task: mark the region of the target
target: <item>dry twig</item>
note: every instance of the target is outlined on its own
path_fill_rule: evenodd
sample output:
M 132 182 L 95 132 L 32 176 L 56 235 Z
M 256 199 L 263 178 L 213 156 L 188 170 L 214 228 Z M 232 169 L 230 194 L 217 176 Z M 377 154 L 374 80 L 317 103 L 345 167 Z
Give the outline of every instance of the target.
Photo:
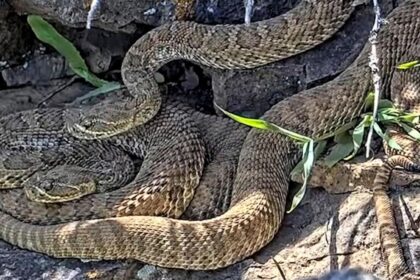
M 245 16 L 244 18 L 245 24 L 249 25 L 251 22 L 252 13 L 254 4 L 254 0 L 244 0 L 245 10 Z
M 373 133 L 373 128 L 376 121 L 379 102 L 381 95 L 380 89 L 381 87 L 381 80 L 378 63 L 379 59 L 377 49 L 377 37 L 381 26 L 384 21 L 381 17 L 381 13 L 379 5 L 377 0 L 373 0 L 373 7 L 375 15 L 375 21 L 372 29 L 370 35 L 369 40 L 371 44 L 371 53 L 370 58 L 369 65 L 371 69 L 374 88 L 374 93 L 375 97 L 372 117 L 373 119 L 369 129 L 365 147 L 366 147 L 366 157 L 369 158 L 371 149 L 371 144 Z

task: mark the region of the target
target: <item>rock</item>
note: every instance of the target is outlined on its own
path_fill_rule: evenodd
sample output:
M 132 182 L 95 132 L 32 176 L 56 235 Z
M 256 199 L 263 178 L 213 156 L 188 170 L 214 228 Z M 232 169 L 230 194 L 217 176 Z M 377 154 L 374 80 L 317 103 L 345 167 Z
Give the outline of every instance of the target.
M 133 33 L 136 29 L 137 23 L 155 26 L 171 21 L 175 20 L 175 10 L 177 5 L 175 0 L 148 0 L 142 1 L 128 0 L 126 1 L 102 1 L 99 9 L 93 18 L 93 26 L 99 28 L 116 32 L 124 32 Z M 37 14 L 51 20 L 59 22 L 66 26 L 73 27 L 85 27 L 89 8 L 86 4 L 92 1 L 73 0 L 69 1 L 65 0 L 55 0 L 51 1 L 35 0 L 11 0 L 10 3 L 18 13 L 25 14 Z
M 232 0 L 228 1 L 224 0 L 201 0 L 196 2 L 192 19 L 197 22 L 209 24 L 234 23 L 243 23 L 244 21 L 245 9 L 244 0 Z M 273 17 L 283 13 L 292 8 L 300 1 L 297 0 L 255 0 L 254 2 L 253 11 L 251 19 L 253 21 L 257 21 Z
M 35 85 L 40 84 L 46 84 L 51 80 L 65 77 L 73 73 L 63 57 L 57 54 L 50 54 L 48 55 L 40 55 L 32 58 L 20 65 L 4 69 L 1 73 L 4 81 L 5 81 L 7 86 L 14 87 L 31 84 Z
M 363 155 L 360 156 L 348 162 L 341 161 L 334 166 L 329 168 L 320 161 L 317 161 L 314 166 L 311 177 L 308 183 L 310 187 L 321 187 L 325 189 L 330 193 L 344 193 L 362 189 L 370 189 L 373 187 L 373 183 L 377 170 L 381 166 L 385 157 L 384 153 L 375 154 L 375 159 L 367 161 Z M 397 169 L 393 171 L 389 184 L 391 188 L 395 188 L 402 187 L 420 182 L 420 174 L 407 172 L 403 170 Z M 298 175 L 293 175 L 291 179 L 296 182 L 303 183 L 302 177 Z
M 116 32 L 124 32 L 131 33 L 135 32 L 137 24 L 156 26 L 176 20 L 191 20 L 204 23 L 234 23 L 243 22 L 244 14 L 244 5 L 243 0 L 228 1 L 214 0 L 197 1 L 195 0 L 144 0 L 140 1 L 130 0 L 124 1 L 101 1 L 100 7 L 93 17 L 93 26 L 99 28 Z M 54 21 L 57 21 L 66 26 L 73 27 L 85 27 L 89 8 L 90 0 L 85 1 L 79 0 L 74 0 L 70 1 L 62 0 L 45 1 L 39 0 L 9 0 L 10 4 L 21 14 L 37 14 Z M 270 0 L 257 0 L 254 6 L 253 20 L 258 20 L 271 17 L 279 14 L 293 7 L 299 0 L 284 0 L 280 1 Z
M 33 253 L 18 249 L 0 241 L 0 279 L 16 280 L 19 279 L 36 280 L 40 279 L 63 280 L 105 279 L 134 279 L 135 275 L 135 271 L 139 269 L 140 265 L 129 262 L 94 262 L 86 263 L 76 260 L 69 259 L 63 260 L 53 259 L 41 254 Z M 134 264 L 135 269 L 132 268 Z
M 162 86 L 164 94 L 190 105 L 191 106 L 200 111 L 210 113 L 214 113 L 213 105 L 213 95 L 211 91 L 211 79 L 205 74 L 201 68 L 188 62 L 178 61 L 168 63 L 168 64 L 161 68 L 159 72 L 165 77 L 164 82 Z
M 43 95 L 33 88 L 29 87 L 16 90 L 4 90 L 0 91 L 0 117 L 18 111 L 31 109 L 35 106 L 32 102 L 33 100 L 37 100 L 41 101 Z
M 307 280 L 379 280 L 379 279 L 370 274 L 364 273 L 364 272 L 357 269 L 344 269 L 340 271 L 334 271 L 325 275 L 320 278 L 316 277 L 312 278 L 308 278 Z
M 59 107 L 66 103 L 72 102 L 76 98 L 85 94 L 93 88 L 85 83 L 84 83 L 70 79 L 62 79 L 58 80 L 50 81 L 48 85 L 29 86 L 16 89 L 0 90 L 0 116 L 2 116 L 19 111 L 33 109 L 40 105 L 45 105 Z
M 71 42 L 72 42 L 85 60 L 88 67 L 93 73 L 103 73 L 109 71 L 116 62 L 120 63 L 129 47 L 138 39 L 139 34 L 133 35 L 112 32 L 95 28 L 89 29 L 76 29 L 63 26 L 59 24 L 55 24 L 57 30 Z M 137 33 L 143 34 L 145 31 L 141 29 Z
M 0 0 L 0 62 L 8 61 L 14 59 L 19 56 L 30 50 L 33 37 L 24 19 L 17 16 L 10 7 L 5 0 Z M 1 70 L 1 64 L 0 67 Z

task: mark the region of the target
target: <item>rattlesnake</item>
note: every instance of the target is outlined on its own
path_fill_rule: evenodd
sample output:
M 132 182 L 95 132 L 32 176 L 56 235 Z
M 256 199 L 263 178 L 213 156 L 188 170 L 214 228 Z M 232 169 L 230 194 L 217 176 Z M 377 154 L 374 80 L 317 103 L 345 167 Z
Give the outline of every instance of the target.
M 171 212 L 160 213 L 156 203 L 153 208 L 148 205 L 153 201 L 153 193 L 149 190 L 157 183 L 162 184 L 163 176 L 176 179 L 179 175 L 174 176 L 170 172 L 182 171 L 191 173 L 186 177 L 191 177 L 193 181 L 189 185 L 193 187 L 196 177 L 193 172 L 198 172 L 201 167 L 191 168 L 183 163 L 188 157 L 189 152 L 182 156 L 183 149 L 195 154 L 194 147 L 199 148 L 201 152 L 191 157 L 190 162 L 194 164 L 202 162 L 202 155 L 201 150 L 204 146 L 206 157 L 206 165 L 205 172 L 201 178 L 199 187 L 195 194 L 196 199 L 190 203 L 189 207 L 184 214 L 185 218 L 202 219 L 219 214 L 228 208 L 232 182 L 235 174 L 240 149 L 248 129 L 232 121 L 200 113 L 178 102 L 170 102 L 151 123 L 130 132 L 111 138 L 107 144 L 112 144 L 138 156 L 144 157 L 144 165 L 136 180 L 124 188 L 112 193 L 105 193 L 84 198 L 80 200 L 54 205 L 46 205 L 29 201 L 22 190 L 18 189 L 3 191 L 0 197 L 0 209 L 24 221 L 36 224 L 52 224 L 74 220 L 85 219 L 92 215 L 106 217 L 116 215 L 128 215 L 139 214 L 140 207 L 135 208 L 136 214 L 127 208 L 132 208 L 122 203 L 131 192 L 139 198 L 142 204 L 156 215 L 171 214 Z M 56 127 L 61 128 L 59 116 L 65 115 L 66 111 L 59 109 L 46 110 L 44 121 L 54 121 Z M 62 137 L 59 130 L 50 130 L 50 134 L 41 141 L 31 143 L 36 146 L 48 143 L 54 144 L 58 137 Z M 31 115 L 34 111 L 26 111 L 22 113 L 10 115 L 0 120 L 8 123 L 21 115 Z M 156 199 L 165 195 L 165 189 L 161 188 L 155 192 Z M 169 174 L 164 173 L 163 167 L 167 167 L 170 162 L 171 166 Z M 185 114 L 192 115 L 195 124 L 191 128 L 187 127 L 193 124 L 191 118 Z M 36 178 L 30 181 L 40 184 L 42 180 Z M 24 135 L 31 136 L 31 129 L 25 131 Z M 169 181 L 166 185 L 170 188 L 175 184 Z M 196 124 L 201 137 L 197 139 Z M 192 145 L 186 145 L 181 149 L 177 148 L 191 142 Z M 96 149 L 97 143 L 93 143 L 92 149 Z M 80 180 L 77 176 L 69 180 Z M 71 176 L 66 172 L 63 176 Z M 200 144 L 202 138 L 205 144 Z M 82 154 L 89 159 L 88 154 Z M 149 203 L 141 201 L 148 199 Z M 81 211 L 75 213 L 75 208 Z M 156 129 L 159 125 L 163 129 Z M 164 211 L 164 204 L 160 209 Z M 182 186 L 188 185 L 186 181 Z M 179 216 L 179 212 L 173 216 Z
M 37 226 L 23 223 L 5 213 L 0 214 L 0 236 L 12 244 L 59 257 L 73 257 L 106 259 L 133 258 L 161 266 L 195 269 L 212 269 L 226 266 L 242 259 L 257 251 L 271 240 L 279 228 L 283 216 L 290 172 L 300 156 L 298 147 L 292 140 L 280 135 L 257 130 L 252 130 L 247 136 L 241 151 L 229 209 L 221 216 L 198 222 L 185 221 L 160 217 L 142 216 L 97 219 L 50 226 Z M 370 71 L 368 64 L 369 44 L 367 44 L 358 59 L 347 69 L 333 81 L 291 97 L 273 106 L 263 117 L 268 120 L 289 129 L 314 138 L 331 133 L 343 125 L 352 121 L 362 113 L 365 97 L 371 86 Z M 420 12 L 420 1 L 409 0 L 392 12 L 388 19 L 388 23 L 379 33 L 380 63 L 384 80 L 382 88 L 385 97 L 389 97 L 392 78 L 397 64 L 403 59 L 413 59 L 418 53 L 410 53 L 410 46 L 418 44 L 420 28 L 418 16 Z M 86 127 L 95 129 L 99 127 L 96 120 L 90 119 Z
M 62 211 L 78 208 L 81 202 L 85 201 L 91 211 L 82 211 L 85 218 L 91 216 L 93 211 L 104 217 L 123 215 L 166 215 L 178 218 L 189 204 L 200 179 L 204 165 L 205 153 L 204 145 L 197 129 L 188 115 L 178 105 L 170 104 L 161 111 L 158 117 L 146 125 L 109 139 L 106 143 L 91 141 L 87 144 L 84 140 L 73 139 L 64 131 L 65 121 L 65 116 L 71 118 L 73 114 L 64 109 L 43 109 L 41 121 L 22 122 L 21 116 L 34 116 L 40 112 L 26 111 L 8 116 L 0 120 L 7 129 L 8 133 L 4 141 L 30 148 L 40 149 L 40 156 L 56 158 L 57 150 L 60 157 L 63 152 L 62 158 L 71 157 L 73 153 L 78 155 L 82 162 L 86 157 L 90 162 L 92 155 L 87 152 L 94 152 L 101 143 L 107 151 L 115 152 L 112 147 L 118 147 L 135 156 L 144 158 L 141 169 L 134 180 L 127 187 L 119 189 L 117 193 L 103 193 L 92 199 L 91 197 L 61 205 Z M 126 196 L 137 196 L 135 201 L 124 203 Z M 129 178 L 131 170 L 116 169 Z M 15 126 L 17 122 L 22 123 L 23 129 Z M 2 148 L 8 150 L 8 143 Z M 129 192 L 136 186 L 134 193 Z M 16 139 L 10 136 L 17 134 Z M 40 181 L 35 179 L 27 182 Z M 111 157 L 108 161 L 117 159 Z M 59 160 L 58 165 L 62 165 Z M 85 151 L 86 146 L 89 150 Z M 96 152 L 100 152 L 99 148 Z
M 379 169 L 374 181 L 373 192 L 373 199 L 379 226 L 380 240 L 383 252 L 387 261 L 388 270 L 390 279 L 397 279 L 402 275 L 408 271 L 404 257 L 392 209 L 392 205 L 387 193 L 388 187 L 388 181 L 391 174 L 392 170 L 398 166 L 402 166 L 405 170 L 409 171 L 420 172 L 420 166 L 415 163 L 404 156 L 395 155 L 388 158 Z
M 346 22 L 357 6 L 364 2 L 360 0 L 304 0 L 288 13 L 279 16 L 268 20 L 253 23 L 247 26 L 243 25 L 217 25 L 211 26 L 199 24 L 192 22 L 177 22 L 166 24 L 154 29 L 143 36 L 129 49 L 123 61 L 121 72 L 124 83 L 132 94 L 132 98 L 119 102 L 113 102 L 112 107 L 116 109 L 110 111 L 108 102 L 97 104 L 83 114 L 79 120 L 75 120 L 74 127 L 74 135 L 80 138 L 95 139 L 108 137 L 128 130 L 133 127 L 145 123 L 153 117 L 158 111 L 161 101 L 159 89 L 154 77 L 154 72 L 167 62 L 178 59 L 186 59 L 204 65 L 221 69 L 249 69 L 276 61 L 305 51 L 321 43 L 329 38 Z M 110 112 L 105 115 L 100 112 Z
M 379 169 L 375 178 L 373 188 L 373 195 L 375 208 L 379 226 L 380 239 L 383 252 L 387 260 L 388 270 L 391 279 L 399 279 L 399 277 L 408 271 L 402 251 L 400 240 L 393 213 L 391 201 L 387 194 L 388 186 L 388 181 L 394 168 L 400 166 L 409 171 L 420 172 L 419 157 L 417 153 L 418 149 L 418 142 L 414 141 L 409 135 L 405 134 L 401 128 L 393 126 L 387 129 L 387 134 L 400 145 L 401 150 L 395 150 L 384 143 L 386 153 L 391 156 L 387 159 Z M 396 106 L 403 110 L 419 113 L 420 73 L 417 69 L 411 69 L 409 70 L 396 72 L 393 77 L 391 83 L 391 96 Z M 415 57 L 420 57 L 420 46 L 418 43 L 412 45 L 407 53 L 402 57 L 402 61 Z M 419 124 L 415 128 L 420 129 Z
M 20 112 L 8 115 L 0 119 L 0 189 L 14 188 L 23 186 L 29 198 L 35 201 L 47 203 L 76 199 L 94 192 L 101 192 L 123 186 L 131 181 L 135 174 L 134 163 L 126 152 L 103 141 L 85 141 L 72 137 L 67 131 L 65 125 L 65 119 L 70 110 L 54 109 L 40 109 Z

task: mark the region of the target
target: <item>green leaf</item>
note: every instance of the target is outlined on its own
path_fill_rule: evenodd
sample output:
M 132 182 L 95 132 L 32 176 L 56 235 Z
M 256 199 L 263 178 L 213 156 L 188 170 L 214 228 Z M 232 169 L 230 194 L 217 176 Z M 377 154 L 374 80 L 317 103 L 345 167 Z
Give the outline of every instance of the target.
M 122 86 L 120 83 L 116 82 L 108 82 L 102 86 L 91 91 L 90 91 L 84 95 L 75 99 L 74 104 L 82 103 L 84 101 L 90 98 L 91 98 L 116 90 L 120 89 Z
M 317 142 L 316 141 L 316 145 L 314 149 L 314 155 L 316 161 L 324 152 L 325 152 L 326 148 L 327 141 L 323 141 L 325 140 Z M 291 172 L 291 177 L 305 176 L 304 175 L 304 160 L 302 155 L 302 160 L 300 161 L 299 162 Z
M 289 137 L 301 143 L 309 142 L 314 140 L 310 138 L 305 136 L 291 131 L 280 127 L 275 124 L 271 123 L 270 124 L 273 130 Z
M 274 124 L 264 120 L 260 119 L 256 119 L 243 117 L 229 112 L 223 109 L 215 103 L 214 102 L 215 107 L 222 111 L 225 114 L 229 117 L 238 122 L 254 128 L 268 130 L 282 134 L 294 140 L 303 144 L 304 143 L 313 140 L 310 138 L 280 127 Z
M 313 167 L 315 160 L 317 160 L 325 150 L 326 148 L 327 141 L 320 141 L 316 143 L 315 149 L 313 148 L 314 144 L 314 141 L 310 141 L 305 143 L 303 147 L 303 157 L 296 167 L 291 171 L 291 176 L 294 177 L 298 174 L 303 176 L 304 182 L 297 193 L 294 196 L 292 200 L 291 208 L 286 211 L 288 213 L 292 212 L 299 204 L 303 198 L 306 191 L 308 181 L 310 177 L 310 173 Z
M 375 95 L 374 92 L 369 92 L 366 98 L 365 99 L 364 106 L 364 110 L 372 109 L 374 104 Z M 387 99 L 380 99 L 379 101 L 378 108 L 392 108 L 394 107 L 393 102 Z
M 364 129 L 365 127 L 370 125 L 371 120 L 372 116 L 366 115 L 363 119 L 354 129 L 352 134 L 353 144 L 353 151 L 351 155 L 347 157 L 346 156 L 345 160 L 348 160 L 352 158 L 356 155 L 360 148 L 363 140 L 364 134 Z
M 419 114 L 417 113 L 403 113 L 399 118 L 401 121 L 413 124 L 413 125 L 418 124 L 419 124 L 419 119 L 420 121 Z
M 291 204 L 290 209 L 287 210 L 286 213 L 289 214 L 292 212 L 293 212 L 303 199 L 306 192 L 306 186 L 304 185 L 302 185 L 299 189 L 297 193 L 294 196 Z
M 420 140 L 420 135 L 419 131 L 418 131 L 415 129 L 406 124 L 402 123 L 398 123 L 408 134 L 409 135 L 413 138 L 417 140 Z
M 334 166 L 339 161 L 344 159 L 352 152 L 353 148 L 353 143 L 351 135 L 347 132 L 341 134 L 337 136 L 335 140 L 337 144 L 332 148 L 330 153 L 329 154 L 329 155 L 324 158 L 323 162 L 326 166 L 330 168 Z
M 96 87 L 100 87 L 104 85 L 107 81 L 101 79 L 89 71 L 88 67 L 78 51 L 72 43 L 56 31 L 56 29 L 50 24 L 41 17 L 36 15 L 29 15 L 27 18 L 28 23 L 31 27 L 37 38 L 41 41 L 50 45 L 57 50 L 60 54 L 64 56 L 68 62 L 71 69 L 78 75 L 82 77 L 87 81 Z
M 378 108 L 394 108 L 394 106 L 393 102 L 387 99 L 382 99 L 379 101 L 379 105 Z
M 314 141 L 312 140 L 307 142 L 306 142 L 303 147 L 303 160 L 304 182 L 302 186 L 292 199 L 292 203 L 290 209 L 286 211 L 288 213 L 292 212 L 299 204 L 302 200 L 306 192 L 306 189 L 307 185 L 314 162 L 315 158 L 314 153 Z
M 388 145 L 393 149 L 398 150 L 402 150 L 401 146 L 392 138 L 388 137 L 386 140 Z
M 400 150 L 402 149 L 397 142 L 393 139 L 389 137 L 389 135 L 383 133 L 381 128 L 380 127 L 377 123 L 374 123 L 374 129 L 377 134 L 383 139 L 387 142 L 388 146 L 392 148 L 393 149 Z
M 237 122 L 255 128 L 267 130 L 273 130 L 273 127 L 267 121 L 260 119 L 255 119 L 243 117 L 229 112 L 223 109 L 215 103 L 213 104 L 226 115 Z
M 389 107 L 391 108 L 382 108 L 377 112 L 385 115 L 394 116 L 398 116 L 402 114 L 402 111 L 393 107 Z
M 374 123 L 374 129 L 377 134 L 382 138 L 385 139 L 386 137 L 384 133 L 383 134 L 382 130 L 378 124 L 379 123 Z
M 420 65 L 420 61 L 418 60 L 414 60 L 416 61 L 412 61 L 401 64 L 397 66 L 397 69 L 402 70 L 406 70 L 414 67 L 418 67 Z
M 368 92 L 368 93 L 365 99 L 364 104 L 364 109 L 365 111 L 373 107 L 374 103 L 375 96 L 374 92 Z
M 398 122 L 399 117 L 398 116 L 390 115 L 386 114 L 382 112 L 378 112 L 378 122 L 383 122 L 394 123 Z
M 315 142 L 316 144 L 314 152 L 315 160 L 315 161 L 319 159 L 322 154 L 326 151 L 327 146 L 327 142 L 326 140 L 322 140 L 322 141 Z
M 315 158 L 314 153 L 314 141 L 310 141 L 306 143 L 305 143 L 303 148 L 304 172 L 304 176 L 305 180 L 304 181 L 304 186 L 306 186 L 311 173 L 312 168 L 314 163 Z

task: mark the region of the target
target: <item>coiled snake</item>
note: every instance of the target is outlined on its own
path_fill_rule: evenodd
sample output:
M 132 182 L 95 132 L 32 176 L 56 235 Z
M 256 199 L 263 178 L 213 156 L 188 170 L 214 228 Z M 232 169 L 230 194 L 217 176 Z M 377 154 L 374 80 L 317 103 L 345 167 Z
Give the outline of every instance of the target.
M 280 135 L 252 129 L 247 135 L 241 149 L 229 205 L 227 211 L 216 217 L 200 221 L 187 221 L 164 217 L 144 216 L 156 213 L 139 213 L 135 211 L 143 203 L 133 185 L 105 194 L 98 194 L 84 198 L 76 204 L 68 203 L 51 211 L 54 221 L 75 221 L 63 224 L 46 226 L 29 224 L 18 220 L 31 221 L 36 215 L 31 210 L 27 210 L 28 216 L 6 208 L 2 197 L 2 210 L 11 214 L 0 213 L 0 235 L 2 239 L 21 247 L 59 257 L 68 257 L 106 259 L 121 259 L 132 258 L 159 266 L 189 269 L 213 269 L 227 266 L 255 253 L 273 239 L 279 228 L 283 217 L 290 172 L 300 156 L 299 148 L 292 140 Z M 104 138 L 130 129 L 151 119 L 145 126 L 154 121 L 158 123 L 161 113 L 156 115 L 154 111 L 160 101 L 156 87 L 148 76 L 160 65 L 155 61 L 164 62 L 177 58 L 194 59 L 201 63 L 223 68 L 253 67 L 304 51 L 326 39 L 340 27 L 353 9 L 353 1 L 302 1 L 301 5 L 286 15 L 247 27 L 243 26 L 209 27 L 188 23 L 176 23 L 164 26 L 145 36 L 129 51 L 123 66 L 124 80 L 133 96 L 114 105 L 115 110 L 107 116 L 98 116 L 102 104 L 91 109 L 74 123 L 75 135 L 82 138 Z M 333 132 L 361 115 L 366 95 L 371 88 L 371 74 L 368 62 L 370 47 L 369 42 L 356 61 L 334 80 L 281 101 L 265 113 L 263 118 L 288 129 L 310 137 L 316 138 Z M 388 22 L 381 30 L 378 40 L 381 73 L 383 78 L 382 93 L 385 98 L 400 96 L 403 91 L 398 90 L 395 66 L 400 63 L 417 58 L 420 54 L 417 47 L 420 41 L 420 0 L 407 0 L 387 17 Z M 200 46 L 214 46 L 218 44 L 227 50 L 227 55 L 222 51 L 205 53 L 195 49 L 195 34 L 208 41 Z M 149 114 L 145 118 L 139 116 L 138 108 Z M 234 47 L 240 39 L 244 47 Z M 174 215 L 162 213 L 157 214 L 175 217 L 179 212 Z M 164 105 L 161 110 L 172 112 Z M 126 108 L 123 113 L 117 112 L 119 108 Z M 153 105 L 145 105 L 150 98 Z M 150 49 L 141 56 L 137 54 Z

